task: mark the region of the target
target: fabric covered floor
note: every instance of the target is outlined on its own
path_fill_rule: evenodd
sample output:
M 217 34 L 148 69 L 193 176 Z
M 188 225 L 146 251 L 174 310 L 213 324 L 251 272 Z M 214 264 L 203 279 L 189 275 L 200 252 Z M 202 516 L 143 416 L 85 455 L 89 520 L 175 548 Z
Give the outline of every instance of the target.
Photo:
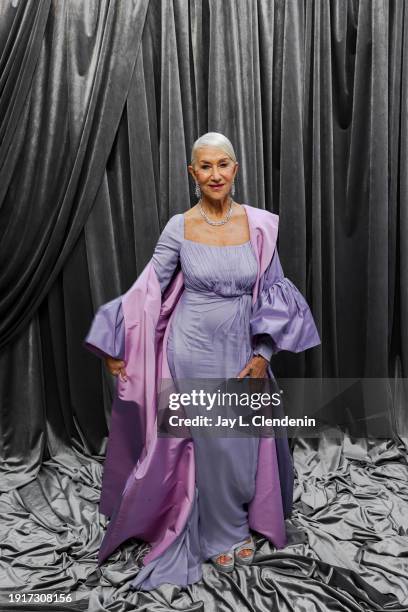
M 229 575 L 221 575 L 208 563 L 204 564 L 204 579 L 186 589 L 166 585 L 150 593 L 129 591 L 128 586 L 137 573 L 141 559 L 148 547 L 133 540 L 126 543 L 100 569 L 96 567 L 97 553 L 106 522 L 97 507 L 103 466 L 98 461 L 80 456 L 72 451 L 44 463 L 36 480 L 17 489 L 0 495 L 0 610 L 25 610 L 42 609 L 31 604 L 10 602 L 9 592 L 72 592 L 72 602 L 47 604 L 46 609 L 126 612 L 130 610 L 153 612 L 180 610 L 211 612 L 249 611 L 312 612 L 375 610 L 408 610 L 408 477 L 407 448 L 402 441 L 353 441 L 345 437 L 341 439 L 300 440 L 296 442 L 294 454 L 297 473 L 294 514 L 288 524 L 290 543 L 283 551 L 275 551 L 268 541 L 258 536 L 255 563 L 251 568 L 239 568 Z

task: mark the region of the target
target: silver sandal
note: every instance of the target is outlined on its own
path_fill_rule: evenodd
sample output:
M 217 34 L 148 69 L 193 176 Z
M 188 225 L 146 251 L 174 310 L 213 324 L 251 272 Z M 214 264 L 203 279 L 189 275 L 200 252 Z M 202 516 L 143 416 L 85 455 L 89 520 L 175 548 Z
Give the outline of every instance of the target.
M 234 568 L 234 555 L 232 550 L 218 554 L 211 557 L 212 562 L 218 571 L 228 573 L 232 572 Z M 216 560 L 223 556 L 229 556 L 232 560 L 226 563 L 221 563 Z
M 253 561 L 256 548 L 252 535 L 244 543 L 235 549 L 234 554 L 235 558 L 235 562 L 239 565 L 250 565 Z M 238 554 L 243 550 L 245 550 L 248 549 L 252 551 L 252 554 L 244 557 L 242 557 Z

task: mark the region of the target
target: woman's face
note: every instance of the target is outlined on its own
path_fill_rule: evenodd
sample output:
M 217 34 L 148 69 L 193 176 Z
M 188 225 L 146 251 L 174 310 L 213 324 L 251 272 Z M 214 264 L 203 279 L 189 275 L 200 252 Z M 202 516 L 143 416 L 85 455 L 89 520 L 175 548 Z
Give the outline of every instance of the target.
M 188 166 L 189 171 L 193 177 L 199 184 L 202 194 L 211 199 L 219 200 L 223 200 L 230 191 L 235 176 L 238 169 L 238 163 L 233 161 L 224 151 L 216 147 L 206 146 L 197 150 L 196 155 L 196 161 L 194 166 Z

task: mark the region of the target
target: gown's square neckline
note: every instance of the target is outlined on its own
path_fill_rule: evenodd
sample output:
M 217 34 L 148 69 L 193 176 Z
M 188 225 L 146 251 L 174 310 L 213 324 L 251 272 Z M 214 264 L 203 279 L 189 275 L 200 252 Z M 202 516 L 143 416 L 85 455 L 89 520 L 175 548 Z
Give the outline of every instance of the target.
M 244 246 L 251 243 L 251 239 L 250 239 L 243 243 L 230 245 L 213 245 L 197 241 L 192 240 L 185 238 L 185 214 L 181 213 L 183 221 L 182 230 L 182 239 L 183 243 L 188 242 L 213 248 L 222 248 L 239 247 Z M 249 231 L 250 229 L 248 214 L 245 208 L 245 205 L 241 205 L 244 209 L 248 225 Z

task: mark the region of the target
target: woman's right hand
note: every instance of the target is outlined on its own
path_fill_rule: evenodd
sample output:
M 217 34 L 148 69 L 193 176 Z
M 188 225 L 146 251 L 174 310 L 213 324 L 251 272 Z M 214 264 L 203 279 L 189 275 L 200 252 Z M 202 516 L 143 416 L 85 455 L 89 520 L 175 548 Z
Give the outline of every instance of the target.
M 122 360 L 115 359 L 111 357 L 107 357 L 105 360 L 106 365 L 110 373 L 121 378 L 122 381 L 127 382 L 127 373 L 125 367 L 126 363 Z

